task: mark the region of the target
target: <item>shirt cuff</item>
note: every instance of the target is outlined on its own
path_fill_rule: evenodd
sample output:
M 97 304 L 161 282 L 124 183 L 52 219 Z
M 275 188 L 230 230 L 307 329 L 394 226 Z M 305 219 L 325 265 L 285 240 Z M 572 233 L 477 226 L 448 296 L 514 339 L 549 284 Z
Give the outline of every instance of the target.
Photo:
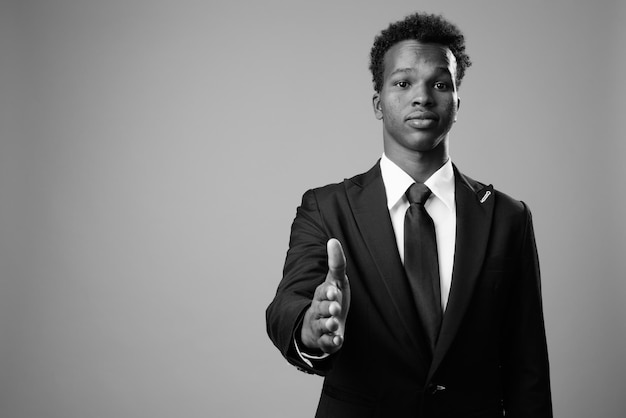
M 320 355 L 314 355 L 308 354 L 300 350 L 298 343 L 296 338 L 294 336 L 294 344 L 296 351 L 303 362 L 305 362 L 308 366 L 312 368 L 314 367 L 312 361 L 319 361 L 325 359 L 331 355 L 328 353 L 324 353 Z

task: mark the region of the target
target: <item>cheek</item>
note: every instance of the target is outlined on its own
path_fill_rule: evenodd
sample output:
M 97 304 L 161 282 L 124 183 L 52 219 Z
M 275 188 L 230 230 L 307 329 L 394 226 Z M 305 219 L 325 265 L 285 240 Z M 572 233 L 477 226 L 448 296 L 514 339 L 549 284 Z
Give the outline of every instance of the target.
M 451 100 L 447 103 L 446 104 L 445 109 L 446 113 L 449 117 L 449 119 L 454 120 L 456 120 L 456 118 L 458 111 L 457 101 L 453 100 Z
M 399 112 L 400 107 L 399 100 L 391 98 L 387 100 L 383 105 L 384 113 L 386 118 L 390 120 L 394 120 L 400 118 L 400 110 Z

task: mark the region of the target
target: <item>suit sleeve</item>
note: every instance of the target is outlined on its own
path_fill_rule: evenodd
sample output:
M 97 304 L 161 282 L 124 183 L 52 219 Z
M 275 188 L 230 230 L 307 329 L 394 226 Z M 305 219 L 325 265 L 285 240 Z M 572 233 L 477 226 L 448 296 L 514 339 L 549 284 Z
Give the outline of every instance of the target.
M 519 262 L 517 266 L 518 276 L 514 287 L 505 330 L 506 336 L 503 351 L 504 405 L 507 418 L 551 418 L 552 414 L 548 356 L 542 307 L 540 276 L 539 264 L 531 215 L 528 207 L 524 205 L 525 223 L 522 238 Z
M 307 372 L 322 375 L 329 370 L 332 363 L 332 356 L 323 360 L 313 362 L 313 367 L 308 364 L 298 355 L 294 343 L 294 338 L 299 338 L 299 331 L 304 314 L 310 305 L 316 288 L 325 280 L 328 270 L 326 243 L 330 237 L 323 223 L 323 219 L 319 210 L 315 193 L 312 189 L 304 194 L 301 205 L 297 210 L 296 216 L 292 224 L 289 245 L 283 272 L 283 277 L 279 285 L 274 299 L 266 310 L 267 331 L 270 338 L 286 359 L 301 370 Z

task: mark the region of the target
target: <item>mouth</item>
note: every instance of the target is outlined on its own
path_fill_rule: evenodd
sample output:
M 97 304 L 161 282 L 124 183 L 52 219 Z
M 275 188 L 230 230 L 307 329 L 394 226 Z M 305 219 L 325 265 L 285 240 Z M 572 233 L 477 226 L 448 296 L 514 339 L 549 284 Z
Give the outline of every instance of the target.
M 406 118 L 407 122 L 409 120 L 435 120 L 435 121 L 439 119 L 438 115 L 436 113 L 428 111 L 416 111 L 418 112 L 413 112 L 409 114 Z
M 417 111 L 419 112 L 414 112 L 408 115 L 405 120 L 412 127 L 418 129 L 425 129 L 430 128 L 436 125 L 439 118 L 437 114 L 429 111 Z

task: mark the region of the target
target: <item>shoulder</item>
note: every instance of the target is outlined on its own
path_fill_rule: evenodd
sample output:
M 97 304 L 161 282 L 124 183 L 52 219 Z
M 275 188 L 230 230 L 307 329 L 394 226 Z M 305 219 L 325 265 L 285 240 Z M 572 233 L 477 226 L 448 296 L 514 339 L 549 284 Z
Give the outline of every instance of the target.
M 323 186 L 310 189 L 304 193 L 303 200 L 308 199 L 313 199 L 319 202 L 328 202 L 345 199 L 349 191 L 354 188 L 362 188 L 366 187 L 380 177 L 380 170 L 379 163 L 376 163 L 372 168 L 365 172 L 346 178 L 342 181 L 328 184 Z
M 475 192 L 479 200 L 486 200 L 490 198 L 494 199 L 494 210 L 501 214 L 507 214 L 513 216 L 520 216 L 522 217 L 529 216 L 529 209 L 527 205 L 524 201 L 514 197 L 509 194 L 504 192 L 490 183 L 476 180 L 469 176 L 457 170 L 454 175 L 458 176 L 457 187 L 468 187 Z

